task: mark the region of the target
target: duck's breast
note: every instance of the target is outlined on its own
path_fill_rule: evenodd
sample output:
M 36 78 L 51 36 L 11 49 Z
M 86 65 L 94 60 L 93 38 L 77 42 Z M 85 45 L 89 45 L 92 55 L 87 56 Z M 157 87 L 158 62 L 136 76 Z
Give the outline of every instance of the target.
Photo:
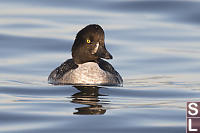
M 78 68 L 70 70 L 70 71 L 66 73 L 63 77 L 63 81 L 67 83 L 78 84 L 102 84 L 109 83 L 112 79 L 112 74 L 109 73 L 101 69 L 97 63 L 93 62 L 86 62 L 88 63 L 80 64 L 79 63 Z

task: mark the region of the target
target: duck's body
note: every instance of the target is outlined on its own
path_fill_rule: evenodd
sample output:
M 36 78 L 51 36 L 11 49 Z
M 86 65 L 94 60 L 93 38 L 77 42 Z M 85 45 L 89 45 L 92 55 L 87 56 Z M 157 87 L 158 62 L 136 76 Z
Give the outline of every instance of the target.
M 72 47 L 72 59 L 69 59 L 63 63 L 58 67 L 54 70 L 51 73 L 48 78 L 50 84 L 60 84 L 81 85 L 101 85 L 116 86 L 120 86 L 124 83 L 121 77 L 117 71 L 112 67 L 112 65 L 100 58 L 111 59 L 112 59 L 112 55 L 106 50 L 104 42 L 104 32 L 102 28 L 98 25 L 93 24 L 95 25 L 89 25 L 84 28 L 80 31 L 78 33 Z
M 76 65 L 71 58 L 62 64 L 51 73 L 49 77 L 49 82 L 53 84 L 63 84 L 82 85 L 97 85 L 116 86 L 121 86 L 123 82 L 121 77 L 117 71 L 116 72 L 112 65 L 105 61 L 101 59 L 98 60 L 98 62 L 87 62 L 82 64 Z

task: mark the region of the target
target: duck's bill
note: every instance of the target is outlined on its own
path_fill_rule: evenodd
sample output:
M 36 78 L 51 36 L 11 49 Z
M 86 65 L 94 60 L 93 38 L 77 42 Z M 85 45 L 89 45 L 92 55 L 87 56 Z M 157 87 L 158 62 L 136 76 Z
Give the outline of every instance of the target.
M 98 50 L 97 50 L 96 54 L 99 58 L 112 59 L 113 58 L 111 54 L 109 53 L 105 47 L 106 46 L 99 46 Z

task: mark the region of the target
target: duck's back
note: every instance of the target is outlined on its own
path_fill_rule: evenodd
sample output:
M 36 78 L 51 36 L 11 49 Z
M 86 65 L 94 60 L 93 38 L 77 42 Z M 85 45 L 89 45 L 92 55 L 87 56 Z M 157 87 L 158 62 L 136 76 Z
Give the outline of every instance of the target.
M 123 82 L 121 77 L 118 73 L 112 66 L 112 65 L 105 61 L 101 59 L 98 60 L 96 64 L 96 62 L 89 62 L 77 65 L 74 63 L 72 59 L 69 59 L 62 64 L 51 73 L 48 79 L 50 83 L 55 84 L 64 84 L 83 85 L 113 85 L 118 86 L 122 85 Z

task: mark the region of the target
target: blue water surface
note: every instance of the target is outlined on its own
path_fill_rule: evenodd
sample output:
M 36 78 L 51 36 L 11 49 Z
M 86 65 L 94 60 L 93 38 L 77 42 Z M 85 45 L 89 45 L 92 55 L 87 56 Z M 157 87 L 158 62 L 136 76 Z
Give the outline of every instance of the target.
M 186 101 L 200 101 L 200 30 L 200 1 L 158 0 L 143 0 L 139 1 L 133 0 L 61 0 L 57 1 L 53 0 L 0 0 L 0 124 L 0 132 L 5 133 L 64 133 L 68 132 L 105 133 L 181 133 L 185 132 L 186 120 Z M 111 87 L 103 86 L 95 87 L 59 86 L 49 85 L 47 81 L 49 73 L 67 59 L 71 57 L 71 48 L 77 32 L 88 24 L 94 24 L 94 23 L 102 26 L 105 32 L 105 40 L 108 51 L 113 55 L 114 59 L 109 61 L 123 77 L 124 81 L 124 87 Z

